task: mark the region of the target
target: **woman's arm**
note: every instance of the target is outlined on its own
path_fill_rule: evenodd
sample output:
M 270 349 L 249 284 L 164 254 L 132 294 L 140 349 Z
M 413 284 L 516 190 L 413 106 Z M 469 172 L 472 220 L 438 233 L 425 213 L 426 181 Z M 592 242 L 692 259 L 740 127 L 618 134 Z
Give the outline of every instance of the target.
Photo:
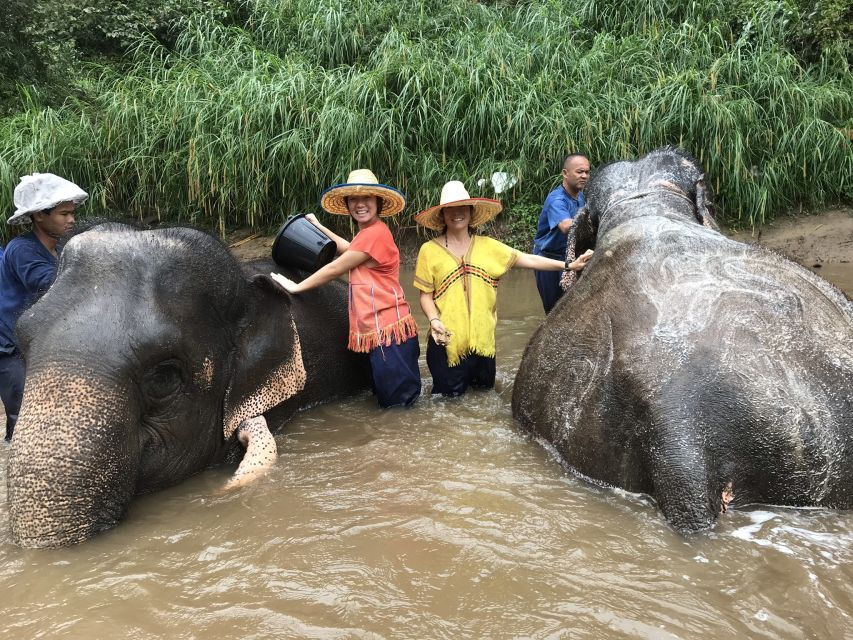
M 288 293 L 295 294 L 309 290 L 324 284 L 342 276 L 354 268 L 370 259 L 370 255 L 364 252 L 347 250 L 340 256 L 301 282 L 297 283 L 278 273 L 270 273 L 271 278 L 285 289 Z
M 565 263 L 560 261 L 540 256 L 529 254 L 520 254 L 513 267 L 518 267 L 543 271 L 559 271 L 566 268 Z M 589 250 L 568 265 L 568 270 L 578 271 L 582 270 L 593 256 L 593 250 Z
M 314 214 L 306 214 L 305 217 L 309 221 L 332 240 L 336 243 L 336 255 L 342 255 L 349 247 L 350 243 L 321 224 Z
M 434 302 L 433 293 L 421 292 L 419 300 L 422 309 L 429 321 L 430 332 L 435 342 L 439 345 L 446 345 L 449 340 L 451 334 L 446 329 L 440 318 L 440 314 Z

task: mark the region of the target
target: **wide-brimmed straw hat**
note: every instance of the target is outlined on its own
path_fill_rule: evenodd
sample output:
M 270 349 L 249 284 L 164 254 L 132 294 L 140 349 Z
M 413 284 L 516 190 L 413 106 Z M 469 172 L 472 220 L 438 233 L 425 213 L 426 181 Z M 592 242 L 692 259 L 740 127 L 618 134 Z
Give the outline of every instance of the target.
M 445 207 L 471 205 L 473 209 L 469 226 L 475 228 L 495 218 L 502 211 L 502 204 L 497 200 L 482 198 L 471 198 L 461 181 L 448 181 L 443 187 L 440 196 L 440 204 L 429 208 L 420 212 L 414 216 L 415 222 L 435 231 L 441 231 L 446 227 L 441 209 Z
M 345 197 L 356 195 L 371 195 L 380 197 L 383 204 L 378 216 L 383 217 L 392 216 L 402 211 L 405 207 L 406 202 L 403 193 L 392 187 L 379 183 L 373 172 L 367 169 L 358 169 L 352 171 L 349 175 L 346 183 L 335 185 L 322 192 L 320 199 L 320 205 L 326 211 L 333 214 L 349 215 Z
M 22 224 L 31 221 L 30 214 L 51 209 L 61 203 L 66 202 L 73 202 L 77 205 L 81 204 L 88 199 L 88 194 L 75 184 L 65 179 L 50 173 L 34 173 L 20 178 L 20 183 L 15 187 L 13 199 L 16 209 L 15 213 L 6 220 L 7 224 Z

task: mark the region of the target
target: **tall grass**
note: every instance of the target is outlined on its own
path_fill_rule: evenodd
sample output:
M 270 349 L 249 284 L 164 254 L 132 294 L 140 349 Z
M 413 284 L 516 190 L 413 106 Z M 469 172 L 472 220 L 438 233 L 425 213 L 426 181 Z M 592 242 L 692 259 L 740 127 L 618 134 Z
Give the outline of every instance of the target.
M 349 169 L 365 166 L 409 196 L 411 213 L 435 201 L 443 181 L 457 177 L 482 196 L 474 182 L 496 170 L 510 171 L 520 179 L 509 200 L 538 202 L 555 182 L 560 157 L 568 151 L 585 151 L 595 164 L 636 155 L 667 143 L 685 147 L 702 161 L 718 193 L 718 203 L 728 220 L 755 224 L 794 206 L 817 207 L 829 202 L 853 198 L 853 87 L 845 50 L 827 52 L 818 64 L 806 68 L 784 45 L 784 27 L 771 11 L 735 19 L 732 1 L 648 0 L 630 5 L 577 0 L 482 4 L 463 0 L 363 0 L 255 0 L 246 4 L 247 23 L 238 29 L 200 18 L 182 36 L 173 52 L 144 40 L 129 56 L 129 69 L 102 68 L 92 76 L 88 102 L 70 101 L 60 109 L 32 109 L 0 122 L 0 210 L 11 214 L 11 193 L 18 176 L 35 170 L 59 172 L 93 191 L 93 209 L 185 220 L 224 229 L 236 225 L 270 228 L 292 211 L 316 210 L 319 190 L 344 179 Z M 397 224 L 412 224 L 405 215 Z

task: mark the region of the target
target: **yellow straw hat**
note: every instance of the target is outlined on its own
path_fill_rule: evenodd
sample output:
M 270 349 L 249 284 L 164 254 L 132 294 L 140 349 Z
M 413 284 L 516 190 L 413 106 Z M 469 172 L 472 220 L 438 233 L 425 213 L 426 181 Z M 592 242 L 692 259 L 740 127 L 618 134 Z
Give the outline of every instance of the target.
M 414 218 L 417 223 L 436 231 L 442 231 L 445 226 L 442 208 L 448 206 L 456 206 L 471 205 L 474 209 L 468 226 L 475 228 L 496 217 L 502 211 L 502 204 L 497 200 L 482 198 L 471 198 L 461 181 L 449 181 L 442 188 L 439 205 L 431 207 L 416 214 Z
M 349 215 L 345 197 L 353 195 L 372 195 L 380 197 L 383 204 L 378 216 L 385 217 L 394 215 L 402 211 L 405 207 L 406 202 L 403 193 L 392 187 L 379 183 L 373 172 L 368 169 L 358 169 L 350 172 L 346 183 L 335 185 L 322 192 L 320 199 L 320 205 L 327 212 L 340 215 Z

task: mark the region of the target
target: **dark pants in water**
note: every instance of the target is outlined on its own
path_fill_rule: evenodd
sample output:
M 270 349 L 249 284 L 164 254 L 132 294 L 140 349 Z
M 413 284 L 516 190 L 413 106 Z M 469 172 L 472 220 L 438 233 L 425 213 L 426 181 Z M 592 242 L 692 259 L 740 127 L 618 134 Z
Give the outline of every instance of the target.
M 459 396 L 465 393 L 469 386 L 475 388 L 489 389 L 494 386 L 496 370 L 495 358 L 473 354 L 469 354 L 453 367 L 448 366 L 448 361 L 446 348 L 435 343 L 430 334 L 427 346 L 427 363 L 433 378 L 432 394 L 441 394 L 449 396 Z
M 373 390 L 381 407 L 386 408 L 397 406 L 411 406 L 421 393 L 421 380 L 418 359 L 420 354 L 419 339 L 415 336 L 399 344 L 377 347 L 369 352 L 372 375 Z
M 5 440 L 11 440 L 22 400 L 25 376 L 25 366 L 19 352 L 15 351 L 11 354 L 0 354 L 0 394 L 6 411 L 6 431 Z
M 534 271 L 536 284 L 543 306 L 545 313 L 548 314 L 562 295 L 563 291 L 559 284 L 563 271 Z M 560 260 L 564 260 L 565 256 L 552 252 L 539 250 L 541 251 L 534 251 L 534 255 L 541 255 L 548 258 Z

